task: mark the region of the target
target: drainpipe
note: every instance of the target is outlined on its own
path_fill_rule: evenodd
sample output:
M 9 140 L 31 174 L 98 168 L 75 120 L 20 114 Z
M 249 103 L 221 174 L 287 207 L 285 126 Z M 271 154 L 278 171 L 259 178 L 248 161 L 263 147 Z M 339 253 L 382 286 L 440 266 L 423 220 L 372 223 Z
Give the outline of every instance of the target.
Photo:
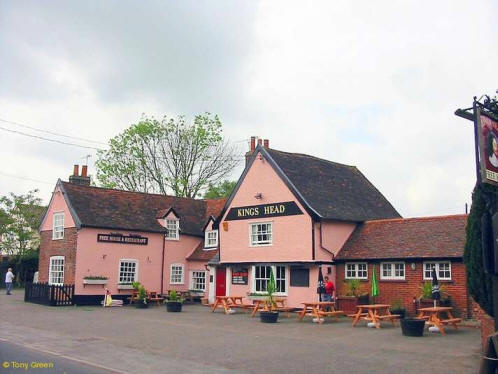
M 161 287 L 160 291 L 161 295 L 163 294 L 164 272 L 164 268 L 165 250 L 165 237 L 163 234 L 163 240 L 162 238 L 163 243 L 162 248 L 162 258 L 161 275 Z

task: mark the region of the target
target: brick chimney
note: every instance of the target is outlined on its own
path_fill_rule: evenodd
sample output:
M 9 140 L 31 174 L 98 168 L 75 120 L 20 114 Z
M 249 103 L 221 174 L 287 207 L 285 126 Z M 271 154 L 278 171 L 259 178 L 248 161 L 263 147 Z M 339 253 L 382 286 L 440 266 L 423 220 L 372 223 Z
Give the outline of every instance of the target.
M 253 153 L 256 147 L 256 145 L 260 145 L 267 149 L 269 148 L 269 140 L 260 138 L 257 136 L 251 136 L 250 143 L 250 149 L 245 155 L 246 161 L 246 165 L 248 164 L 249 160 Z
M 90 178 L 87 174 L 87 165 L 83 165 L 82 168 L 81 175 L 79 175 L 79 165 L 74 165 L 73 171 L 73 175 L 69 175 L 69 182 L 78 185 L 86 186 L 90 186 Z

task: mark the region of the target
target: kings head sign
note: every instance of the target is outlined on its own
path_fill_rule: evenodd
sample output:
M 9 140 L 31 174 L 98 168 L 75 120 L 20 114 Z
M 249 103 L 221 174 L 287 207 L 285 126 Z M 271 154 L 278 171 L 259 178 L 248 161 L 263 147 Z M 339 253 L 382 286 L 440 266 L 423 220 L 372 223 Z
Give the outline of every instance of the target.
M 231 208 L 226 217 L 225 220 L 240 220 L 256 218 L 273 217 L 295 215 L 299 215 L 304 214 L 293 200 L 289 202 L 286 202 L 267 204 L 248 206 L 239 207 L 235 207 Z

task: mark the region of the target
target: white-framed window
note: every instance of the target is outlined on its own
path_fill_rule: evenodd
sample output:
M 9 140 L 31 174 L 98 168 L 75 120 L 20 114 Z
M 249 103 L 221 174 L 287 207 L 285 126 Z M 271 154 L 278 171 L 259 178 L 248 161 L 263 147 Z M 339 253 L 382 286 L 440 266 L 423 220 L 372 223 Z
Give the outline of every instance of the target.
M 262 223 L 253 223 L 249 225 L 250 246 L 267 246 L 272 245 L 272 222 L 264 222 Z
M 367 279 L 368 277 L 368 270 L 367 263 L 346 263 L 345 270 L 345 278 L 348 279 Z
M 284 266 L 273 266 L 257 265 L 252 267 L 252 280 L 253 278 L 252 287 L 252 292 L 261 292 L 263 293 L 267 291 L 267 286 L 270 279 L 270 269 L 274 269 L 273 270 L 276 286 L 276 290 L 275 294 L 280 295 L 287 295 L 287 268 Z
M 53 213 L 53 240 L 62 239 L 64 238 L 64 212 Z
M 182 264 L 172 264 L 170 267 L 170 284 L 184 284 L 184 265 Z
M 118 284 L 130 284 L 138 280 L 138 260 L 134 259 L 121 259 L 119 263 L 119 271 Z
M 64 260 L 65 260 L 64 256 L 52 256 L 51 258 L 50 256 L 49 273 L 49 284 L 58 285 L 62 285 L 64 282 Z
M 435 261 L 433 262 L 424 262 L 423 275 L 423 280 L 432 280 L 432 268 L 435 267 L 438 280 L 451 280 L 451 261 Z
M 202 270 L 198 270 L 196 271 L 191 271 L 191 277 L 190 275 L 191 282 L 190 289 L 197 291 L 205 291 L 206 289 L 206 272 Z
M 382 262 L 381 265 L 380 275 L 380 279 L 384 279 L 403 280 L 405 279 L 405 262 Z
M 218 231 L 216 230 L 205 231 L 205 248 L 216 248 L 218 244 Z
M 178 240 L 179 238 L 179 220 L 175 219 L 166 219 L 166 230 L 167 228 L 166 239 L 169 240 Z

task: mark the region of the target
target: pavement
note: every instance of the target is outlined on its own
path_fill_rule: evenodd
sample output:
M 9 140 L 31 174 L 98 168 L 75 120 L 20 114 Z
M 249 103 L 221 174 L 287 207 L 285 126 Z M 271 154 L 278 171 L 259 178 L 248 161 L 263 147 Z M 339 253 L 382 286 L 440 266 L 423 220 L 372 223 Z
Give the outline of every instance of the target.
M 0 340 L 12 342 L 31 349 L 54 353 L 63 357 L 97 365 L 102 368 L 124 373 L 291 373 L 400 373 L 436 372 L 441 373 L 474 373 L 478 371 L 480 360 L 480 330 L 475 328 L 447 329 L 447 336 L 426 332 L 422 338 L 404 337 L 399 327 L 385 322 L 380 330 L 369 328 L 363 322 L 353 328 L 349 319 L 317 325 L 308 318 L 299 323 L 294 315 L 289 318 L 281 316 L 277 324 L 263 324 L 259 320 L 241 312 L 225 316 L 220 310 L 213 314 L 207 306 L 185 304 L 182 313 L 167 313 L 165 306 L 153 306 L 144 310 L 129 306 L 112 308 L 90 307 L 49 307 L 24 302 L 20 291 L 11 296 L 0 294 Z
M 69 359 L 59 355 L 43 351 L 31 349 L 17 344 L 0 340 L 0 373 L 15 373 L 26 372 L 60 374 L 112 374 L 117 372 L 107 370 L 100 367 L 89 364 L 80 360 Z

